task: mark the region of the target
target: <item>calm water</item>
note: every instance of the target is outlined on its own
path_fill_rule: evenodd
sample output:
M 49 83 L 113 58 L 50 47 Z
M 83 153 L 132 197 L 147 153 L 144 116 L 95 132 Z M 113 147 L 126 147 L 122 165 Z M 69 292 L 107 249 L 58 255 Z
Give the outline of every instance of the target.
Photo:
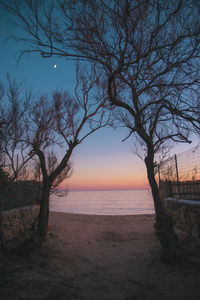
M 130 190 L 124 191 L 73 191 L 69 192 L 67 196 L 61 197 L 54 195 L 51 196 L 50 207 L 51 211 L 59 212 L 74 213 L 86 214 L 107 215 L 131 215 L 146 214 L 150 214 L 154 213 L 153 202 L 150 190 Z

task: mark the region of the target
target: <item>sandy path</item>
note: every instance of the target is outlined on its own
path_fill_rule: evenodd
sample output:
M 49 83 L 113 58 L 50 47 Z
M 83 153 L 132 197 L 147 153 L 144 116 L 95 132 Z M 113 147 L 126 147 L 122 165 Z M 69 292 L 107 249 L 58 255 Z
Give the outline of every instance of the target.
M 48 239 L 45 245 L 37 252 L 28 257 L 21 257 L 7 258 L 7 262 L 4 261 L 4 267 L 9 279 L 8 283 L 1 288 L 0 299 L 50 299 L 118 300 L 149 299 L 167 299 L 172 300 L 185 299 L 200 300 L 200 271 L 199 264 L 186 261 L 174 266 L 167 266 L 160 262 L 159 255 L 159 245 L 153 231 L 154 215 L 124 216 L 93 216 L 57 213 L 51 213 Z M 181 236 L 181 239 L 188 248 L 195 261 L 199 262 L 197 253 L 200 249 L 198 241 L 192 239 L 186 236 Z

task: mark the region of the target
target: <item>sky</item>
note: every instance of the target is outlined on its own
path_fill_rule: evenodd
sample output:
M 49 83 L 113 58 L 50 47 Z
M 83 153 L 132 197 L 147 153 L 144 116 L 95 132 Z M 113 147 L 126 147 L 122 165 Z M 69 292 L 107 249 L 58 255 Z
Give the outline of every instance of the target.
M 110 128 L 105 128 L 88 137 L 85 141 L 76 148 L 72 156 L 73 174 L 67 181 L 62 184 L 62 188 L 66 188 L 72 190 L 131 189 L 139 189 L 148 188 L 148 185 L 145 166 L 143 161 L 138 156 L 133 153 L 134 140 L 130 139 L 123 143 L 122 140 L 127 134 L 127 130 L 120 128 L 114 130 Z M 38 54 L 29 54 L 29 56 L 24 56 L 17 64 L 17 59 L 20 50 L 25 49 L 23 44 L 7 38 L 9 34 L 17 34 L 16 28 L 5 19 L 7 18 L 1 16 L 0 21 L 0 82 L 5 82 L 6 76 L 9 73 L 11 77 L 16 79 L 17 81 L 22 82 L 24 86 L 33 90 L 34 94 L 50 93 L 55 90 L 63 91 L 69 90 L 72 94 L 75 82 L 75 67 L 73 62 L 62 59 L 54 58 L 43 58 Z M 183 147 L 180 145 L 175 148 L 174 152 L 180 152 L 191 147 L 191 145 Z M 54 69 L 55 63 L 57 67 Z

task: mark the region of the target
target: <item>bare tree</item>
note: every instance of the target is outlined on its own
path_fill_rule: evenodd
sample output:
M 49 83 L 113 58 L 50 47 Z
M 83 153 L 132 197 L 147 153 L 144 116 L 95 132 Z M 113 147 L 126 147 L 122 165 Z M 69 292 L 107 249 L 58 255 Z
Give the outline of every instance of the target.
M 173 260 L 176 254 L 178 245 L 171 218 L 165 213 L 155 178 L 156 154 L 165 147 L 167 141 L 180 142 L 190 142 L 189 134 L 192 127 L 199 128 L 198 121 L 195 117 L 197 107 L 190 100 L 199 89 L 200 39 L 200 10 L 199 3 L 194 0 L 155 0 L 143 1 L 117 0 L 113 1 L 97 0 L 87 0 L 70 1 L 59 0 L 43 5 L 38 0 L 32 1 L 25 0 L 18 2 L 10 1 L 6 8 L 25 31 L 26 35 L 13 38 L 25 41 L 30 47 L 22 50 L 22 55 L 26 52 L 39 52 L 43 57 L 58 56 L 66 58 L 81 58 L 97 64 L 102 71 L 102 75 L 106 81 L 108 97 L 111 105 L 120 110 L 118 114 L 122 123 L 130 130 L 127 138 L 133 134 L 137 136 L 143 152 L 143 157 L 147 170 L 147 175 L 153 196 L 156 214 L 155 230 L 160 242 L 165 260 Z
M 0 217 L 0 228 L 1 248 L 4 249 L 4 239 L 2 227 L 2 212 L 4 205 L 5 201 L 7 200 L 8 192 L 11 183 L 17 180 L 24 178 L 24 176 L 27 176 L 27 166 L 30 161 L 34 155 L 28 155 L 28 145 L 24 142 L 21 141 L 24 139 L 24 128 L 23 119 L 27 109 L 30 96 L 29 94 L 23 95 L 20 92 L 20 86 L 15 80 L 11 80 L 8 77 L 8 87 L 4 89 L 6 91 L 2 100 L 0 107 L 0 142 L 1 146 L 0 151 Z
M 189 135 L 192 126 L 199 127 L 198 120 L 193 117 L 194 105 L 188 98 L 199 89 L 199 78 L 200 32 L 199 11 L 194 1 L 118 1 L 108 3 L 104 1 L 89 1 L 85 4 L 82 0 L 79 7 L 73 5 L 74 15 L 68 12 L 69 7 L 63 3 L 62 8 L 63 13 L 68 16 L 74 30 L 74 40 L 73 47 L 81 54 L 97 62 L 104 68 L 107 81 L 109 100 L 112 105 L 121 109 L 120 119 L 129 130 L 129 136 L 136 134 L 140 142 L 147 171 L 147 175 L 153 196 L 156 214 L 155 232 L 161 244 L 163 257 L 166 261 L 174 261 L 178 248 L 178 241 L 173 229 L 172 218 L 166 214 L 160 197 L 155 175 L 156 159 L 155 155 L 160 152 L 169 140 L 177 142 L 190 142 Z M 84 14 L 80 12 L 84 6 Z
M 107 98 L 102 94 L 100 99 L 100 94 L 96 93 L 98 89 L 98 78 L 91 68 L 87 74 L 87 69 L 84 69 L 84 77 L 81 68 L 77 65 L 77 83 L 75 91 L 75 97 L 71 97 L 68 93 L 55 92 L 51 98 L 42 96 L 32 107 L 26 122 L 27 134 L 27 144 L 31 145 L 32 150 L 29 155 L 35 154 L 39 158 L 42 175 L 42 192 L 40 202 L 39 224 L 38 226 L 39 240 L 41 241 L 45 239 L 47 231 L 49 212 L 49 197 L 52 187 L 59 184 L 63 180 L 71 175 L 71 169 L 70 160 L 73 152 L 76 147 L 83 142 L 86 138 L 97 130 L 108 125 L 110 121 L 109 115 L 109 111 L 105 110 Z M 59 153 L 59 157 L 55 153 Z

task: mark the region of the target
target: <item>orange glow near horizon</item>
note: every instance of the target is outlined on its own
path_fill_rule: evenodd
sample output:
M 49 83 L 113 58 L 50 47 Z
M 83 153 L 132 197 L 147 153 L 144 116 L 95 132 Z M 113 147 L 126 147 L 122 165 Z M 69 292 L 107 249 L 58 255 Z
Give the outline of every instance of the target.
M 65 189 L 71 191 L 98 191 L 121 190 L 142 190 L 149 189 L 149 187 L 148 185 L 144 186 L 111 186 L 112 185 L 106 186 L 99 186 L 101 185 L 91 186 L 72 185 L 68 186 L 70 185 L 66 186 L 60 186 L 60 189 Z
M 79 178 L 75 176 L 62 184 L 61 187 L 71 190 L 119 190 L 140 189 L 144 189 L 149 187 L 147 181 L 142 177 L 134 178 L 126 177 L 114 178 L 110 178 L 106 175 L 105 178 L 98 178 L 101 176 L 87 176 L 84 178 L 80 176 Z
M 105 176 L 105 178 L 99 178 L 99 176 L 88 176 L 84 178 L 80 176 L 79 178 L 75 176 L 62 184 L 61 188 L 72 190 L 120 190 L 141 189 L 145 189 L 149 188 L 149 186 L 147 182 L 143 177 L 133 178 L 128 177 L 112 178 Z
M 76 164 L 73 167 L 73 173 L 71 177 L 65 181 L 60 185 L 60 189 L 77 190 L 120 190 L 143 189 L 148 189 L 149 187 L 148 182 L 146 176 L 146 171 L 143 162 L 138 159 L 134 160 L 132 154 L 129 158 L 123 159 L 116 156 L 96 160 L 96 156 L 94 159 L 90 157 L 75 161 Z

